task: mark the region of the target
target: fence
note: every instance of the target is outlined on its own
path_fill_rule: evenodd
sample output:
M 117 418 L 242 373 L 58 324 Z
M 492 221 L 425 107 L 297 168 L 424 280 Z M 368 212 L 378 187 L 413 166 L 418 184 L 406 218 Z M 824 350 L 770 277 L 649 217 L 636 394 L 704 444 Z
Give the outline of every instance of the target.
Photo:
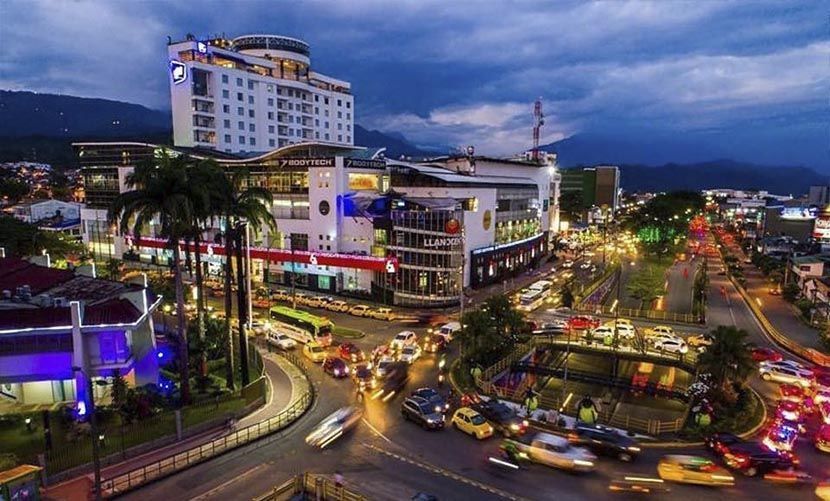
M 698 315 L 685 313 L 678 313 L 659 310 L 650 310 L 626 308 L 616 308 L 613 312 L 610 306 L 605 305 L 581 304 L 573 308 L 577 311 L 587 313 L 610 316 L 631 317 L 685 324 L 700 324 L 704 321 L 703 317 Z
M 316 395 L 310 381 L 304 394 L 288 408 L 277 415 L 265 420 L 246 427 L 204 444 L 176 454 L 171 455 L 160 460 L 117 476 L 102 481 L 102 493 L 107 496 L 115 496 L 178 472 L 274 433 L 282 430 L 302 416 L 310 407 Z M 286 358 L 299 367 L 308 379 L 307 371 L 304 364 L 292 354 L 286 354 Z
M 579 305 L 588 300 L 599 288 L 612 283 L 616 276 L 620 266 L 620 264 L 616 264 L 605 269 L 602 275 L 592 283 L 580 289 L 576 294 L 578 296 L 573 304 Z M 607 290 L 602 293 L 604 294 L 610 291 L 610 285 Z
M 526 343 L 520 345 L 509 355 L 484 371 L 480 379 L 475 382 L 483 393 L 489 396 L 520 403 L 524 400 L 524 391 L 494 384 L 494 378 L 514 363 L 530 353 L 536 346 L 548 343 L 548 338 L 544 336 L 535 336 Z M 674 420 L 663 421 L 656 419 L 643 419 L 616 413 L 610 405 L 600 412 L 598 418 L 599 423 L 641 433 L 652 435 L 659 435 L 667 433 L 675 433 L 683 428 L 683 418 L 678 418 Z M 573 415 L 577 414 L 578 399 L 565 396 L 554 396 L 547 394 L 541 394 L 539 401 L 540 408 L 558 410 L 566 414 Z
M 758 305 L 752 299 L 746 290 L 730 275 L 729 278 L 738 291 L 744 301 L 758 320 L 762 327 L 773 339 L 778 344 L 782 346 L 789 351 L 822 367 L 830 367 L 830 356 L 824 354 L 812 348 L 806 348 L 782 334 L 771 324 L 766 316 Z
M 268 387 L 260 355 L 253 350 L 251 362 L 261 376 L 238 392 L 223 395 L 214 399 L 191 405 L 175 411 L 169 411 L 129 423 L 124 422 L 123 417 L 111 413 L 117 420 L 99 423 L 100 449 L 100 461 L 102 468 L 110 465 L 223 425 L 230 418 L 240 418 L 266 402 Z M 43 464 L 48 485 L 92 471 L 92 437 L 80 434 L 78 441 L 72 441 L 43 455 Z M 55 422 L 55 432 L 69 434 L 69 429 L 64 429 Z M 107 416 L 107 411 L 100 408 L 101 417 Z
M 367 497 L 344 487 L 340 487 L 330 480 L 324 477 L 306 473 L 297 476 L 277 486 L 273 490 L 254 498 L 254 501 L 287 501 L 293 499 L 299 494 L 308 494 L 313 495 L 313 499 L 322 500 L 353 501 L 367 501 Z

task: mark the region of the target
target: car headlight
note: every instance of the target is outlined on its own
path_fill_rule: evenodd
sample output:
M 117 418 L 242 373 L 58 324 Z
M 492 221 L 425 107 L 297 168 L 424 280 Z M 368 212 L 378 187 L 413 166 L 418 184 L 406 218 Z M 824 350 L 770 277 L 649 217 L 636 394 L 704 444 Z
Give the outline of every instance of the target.
M 527 427 L 529 424 L 528 420 L 523 420 L 522 422 L 522 426 Z
M 442 407 L 439 405 L 437 406 L 435 406 L 435 412 L 440 413 L 442 411 Z
M 636 452 L 640 452 L 642 450 L 638 447 L 632 446 L 628 447 L 627 448 L 628 451 Z
M 518 424 L 514 423 L 510 425 L 510 429 L 514 431 L 518 431 L 520 428 Z
M 576 459 L 573 462 L 575 466 L 579 466 L 592 467 L 595 465 L 592 461 L 588 461 Z

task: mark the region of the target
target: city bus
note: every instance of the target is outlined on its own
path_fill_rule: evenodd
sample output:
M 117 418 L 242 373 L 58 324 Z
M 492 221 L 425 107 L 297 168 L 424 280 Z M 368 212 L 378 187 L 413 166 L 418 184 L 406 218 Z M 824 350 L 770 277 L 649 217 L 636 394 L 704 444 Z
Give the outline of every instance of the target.
M 529 312 L 533 311 L 542 305 L 547 295 L 545 292 L 537 289 L 530 289 L 529 291 L 521 295 L 519 302 L 518 309 Z
M 550 295 L 553 283 L 550 281 L 544 280 L 540 280 L 530 285 L 529 288 L 532 291 L 538 291 L 542 293 L 542 297 L 546 297 Z
M 294 309 L 284 306 L 276 306 L 269 309 L 272 322 L 271 328 L 283 333 L 299 342 L 304 343 L 315 341 L 323 346 L 330 346 L 332 341 L 332 332 L 334 325 L 328 318 L 314 315 L 304 311 Z

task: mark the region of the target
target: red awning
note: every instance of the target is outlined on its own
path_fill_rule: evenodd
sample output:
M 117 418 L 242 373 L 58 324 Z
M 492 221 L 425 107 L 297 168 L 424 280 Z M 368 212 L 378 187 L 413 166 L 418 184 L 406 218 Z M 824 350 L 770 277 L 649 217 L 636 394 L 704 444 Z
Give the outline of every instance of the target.
M 379 257 L 325 252 L 276 249 L 272 249 L 261 247 L 251 247 L 250 252 L 252 258 L 277 262 L 287 262 L 354 269 L 361 269 L 391 273 L 395 273 L 398 268 L 398 260 L 394 257 L 383 258 Z M 163 239 L 143 237 L 136 242 L 133 238 L 127 236 L 127 244 L 131 246 L 137 243 L 139 247 L 156 248 L 167 248 L 167 241 Z M 214 254 L 225 255 L 225 248 L 223 244 L 205 243 L 200 243 L 201 252 L 208 255 Z M 187 245 L 192 252 L 195 248 L 192 244 Z M 184 250 L 184 245 L 180 244 Z

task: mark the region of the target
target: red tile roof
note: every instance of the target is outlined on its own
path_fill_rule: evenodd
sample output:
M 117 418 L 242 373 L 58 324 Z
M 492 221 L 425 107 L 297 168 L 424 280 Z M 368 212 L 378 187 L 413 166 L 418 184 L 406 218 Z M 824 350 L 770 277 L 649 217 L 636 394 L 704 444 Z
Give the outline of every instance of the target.
M 86 307 L 84 312 L 83 325 L 115 324 L 120 323 L 134 323 L 141 315 L 140 311 L 129 300 L 122 298 L 115 298 L 104 302 Z
M 0 290 L 10 290 L 13 295 L 18 286 L 30 285 L 33 296 L 34 295 L 54 287 L 73 278 L 74 272 L 67 270 L 62 270 L 35 265 L 26 261 L 14 258 L 0 258 Z
M 0 309 L 0 330 L 10 330 L 28 328 L 37 328 L 67 326 L 71 326 L 71 313 L 69 307 L 47 307 L 45 308 L 30 308 Z M 127 323 L 133 323 L 142 315 L 129 300 L 121 298 L 115 298 L 99 304 L 86 306 L 84 310 L 83 326 Z

